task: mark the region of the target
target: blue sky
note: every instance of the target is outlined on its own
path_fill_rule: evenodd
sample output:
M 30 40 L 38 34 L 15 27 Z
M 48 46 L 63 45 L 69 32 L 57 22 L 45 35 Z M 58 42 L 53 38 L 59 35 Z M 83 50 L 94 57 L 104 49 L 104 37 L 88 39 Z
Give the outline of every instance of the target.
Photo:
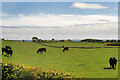
M 53 39 L 51 38 L 60 39 L 79 39 L 88 38 L 107 39 L 117 39 L 118 37 L 118 27 L 117 23 L 118 17 L 118 3 L 116 2 L 3 2 L 2 5 L 2 20 L 3 22 L 1 26 L 4 26 L 2 27 L 3 31 L 3 37 L 9 39 L 30 39 L 34 36 L 37 36 L 38 38 L 47 39 Z
M 15 2 L 17 3 L 13 2 L 14 3 L 10 2 L 12 3 L 8 2 L 5 2 L 1 5 L 3 6 L 2 10 L 3 8 L 3 13 L 7 13 L 16 15 L 19 14 L 29 15 L 34 14 L 44 13 L 47 14 L 69 14 L 82 15 L 86 15 L 90 14 L 89 15 L 95 14 L 112 15 L 117 15 L 118 11 L 117 13 L 118 3 L 116 2 L 98 2 L 98 4 L 102 4 L 101 5 L 109 7 L 108 9 L 87 9 L 71 8 L 71 7 L 73 3 L 74 2 L 58 2 L 60 3 L 56 2 L 26 2 L 28 3 L 22 2 Z M 91 3 L 90 1 L 89 3 Z M 97 5 L 97 2 L 96 3 Z
M 4 2 L 118 2 L 120 0 L 1 0 Z

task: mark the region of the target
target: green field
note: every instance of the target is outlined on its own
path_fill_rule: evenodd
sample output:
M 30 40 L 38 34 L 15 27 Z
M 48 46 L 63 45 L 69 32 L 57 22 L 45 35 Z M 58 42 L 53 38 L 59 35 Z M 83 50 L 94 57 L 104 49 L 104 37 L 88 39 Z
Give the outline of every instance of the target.
M 109 67 L 109 63 L 108 62 L 109 58 L 114 56 L 114 57 L 118 58 L 118 48 L 102 48 L 88 49 L 74 48 L 70 48 L 68 52 L 62 52 L 62 48 L 57 48 L 47 47 L 37 43 L 29 42 L 11 41 L 2 41 L 2 45 L 3 47 L 7 45 L 12 47 L 12 48 L 14 52 L 12 57 L 5 57 L 3 54 L 2 58 L 3 62 L 11 62 L 15 64 L 23 64 L 27 66 L 35 66 L 47 69 L 51 69 L 56 70 L 59 72 L 69 72 L 75 74 L 80 77 L 91 78 L 117 78 L 118 74 L 118 64 L 116 70 L 110 69 L 103 69 Z M 52 43 L 46 43 L 47 45 L 58 46 L 63 46 L 61 45 L 73 47 L 73 46 L 77 47 L 76 46 L 84 47 L 82 46 L 89 47 L 103 47 L 107 46 L 103 43 L 93 43 L 69 42 L 56 42 Z M 46 54 L 37 54 L 36 51 L 41 47 L 46 47 L 47 49 L 47 50 Z
M 49 43 L 43 43 L 50 46 L 57 46 L 62 47 L 62 46 L 75 47 L 108 47 L 104 44 L 106 43 L 95 43 L 81 42 L 53 42 Z

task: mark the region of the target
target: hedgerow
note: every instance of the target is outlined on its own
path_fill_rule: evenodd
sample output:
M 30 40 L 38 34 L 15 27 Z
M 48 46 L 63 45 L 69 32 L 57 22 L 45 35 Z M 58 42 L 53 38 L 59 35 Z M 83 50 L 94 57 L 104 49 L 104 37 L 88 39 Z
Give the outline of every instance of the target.
M 32 80 L 51 80 L 55 79 L 60 80 L 67 80 L 65 79 L 73 80 L 78 77 L 75 76 L 77 75 L 70 74 L 72 73 L 69 73 L 65 72 L 67 73 L 58 72 L 54 70 L 46 70 L 42 68 L 36 67 L 30 67 L 32 66 L 27 67 L 22 65 L 23 66 L 19 65 L 15 65 L 11 63 L 2 63 L 2 79 L 5 80 L 21 79 L 23 79 L 21 80 L 25 79 L 29 80 L 27 79 Z

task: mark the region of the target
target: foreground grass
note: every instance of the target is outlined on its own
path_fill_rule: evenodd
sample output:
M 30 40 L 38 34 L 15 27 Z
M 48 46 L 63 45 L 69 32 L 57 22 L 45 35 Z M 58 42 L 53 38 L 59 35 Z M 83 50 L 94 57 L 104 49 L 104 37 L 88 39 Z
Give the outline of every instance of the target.
M 118 48 L 108 48 L 90 49 L 80 49 L 70 48 L 69 52 L 67 52 L 63 53 L 61 48 L 55 48 L 47 47 L 47 53 L 45 54 L 37 54 L 36 51 L 37 51 L 39 47 L 44 47 L 46 46 L 43 46 L 37 43 L 29 42 L 10 41 L 3 41 L 2 46 L 6 46 L 7 45 L 11 46 L 14 52 L 13 55 L 13 57 L 8 57 L 2 56 L 3 58 L 3 62 L 11 62 L 15 64 L 23 64 L 27 66 L 33 66 L 40 67 L 42 68 L 55 70 L 59 72 L 66 72 L 73 73 L 82 78 L 82 77 L 89 78 L 115 78 L 119 75 L 117 75 L 118 69 L 114 70 L 110 69 L 102 69 L 109 67 L 109 63 L 108 62 L 109 58 L 113 56 L 118 58 Z M 91 43 L 93 44 L 86 43 L 85 42 L 86 46 L 90 46 L 94 45 L 98 46 L 97 44 Z M 69 43 L 70 46 L 79 46 L 74 43 Z M 61 43 L 63 44 L 58 43 L 58 45 L 68 45 L 68 43 Z M 82 46 L 83 45 L 85 45 L 82 43 L 76 43 Z M 104 46 L 106 45 L 102 44 L 102 43 L 98 45 Z M 57 45 L 57 43 L 53 43 L 51 44 Z

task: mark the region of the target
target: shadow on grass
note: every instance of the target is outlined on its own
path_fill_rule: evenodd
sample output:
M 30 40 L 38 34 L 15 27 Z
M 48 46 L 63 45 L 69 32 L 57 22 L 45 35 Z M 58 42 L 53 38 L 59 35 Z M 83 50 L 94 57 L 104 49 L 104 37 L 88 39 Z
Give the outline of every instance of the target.
M 111 69 L 111 67 L 106 67 L 103 69 Z
M 10 57 L 8 55 L 4 55 L 6 57 Z
M 38 52 L 40 53 L 36 53 L 39 54 L 47 54 L 43 52 Z

